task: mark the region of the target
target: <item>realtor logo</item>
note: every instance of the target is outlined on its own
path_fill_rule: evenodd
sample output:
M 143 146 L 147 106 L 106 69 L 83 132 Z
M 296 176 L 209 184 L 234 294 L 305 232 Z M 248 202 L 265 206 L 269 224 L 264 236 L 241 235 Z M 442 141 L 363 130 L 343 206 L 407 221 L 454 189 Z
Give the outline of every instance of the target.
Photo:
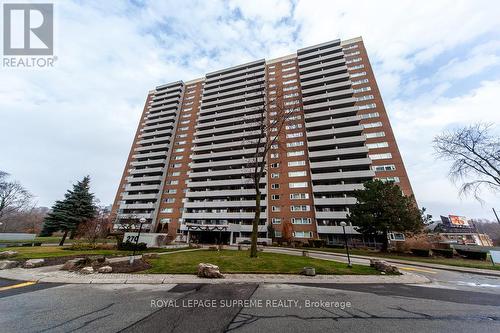
M 3 5 L 3 54 L 6 56 L 21 56 L 34 55 L 38 56 L 49 55 L 53 55 L 53 4 L 43 3 L 24 4 L 12 3 Z

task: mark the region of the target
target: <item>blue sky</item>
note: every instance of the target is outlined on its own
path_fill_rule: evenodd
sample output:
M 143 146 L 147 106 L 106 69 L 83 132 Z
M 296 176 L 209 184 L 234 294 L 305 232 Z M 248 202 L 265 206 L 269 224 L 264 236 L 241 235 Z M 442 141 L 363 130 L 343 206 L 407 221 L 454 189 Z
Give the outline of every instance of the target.
M 92 175 L 95 194 L 104 203 L 112 203 L 147 92 L 159 84 L 202 77 L 204 73 L 258 59 L 278 57 L 292 53 L 299 48 L 338 38 L 363 37 L 419 204 L 426 207 L 435 216 L 451 213 L 493 219 L 491 208 L 494 204 L 500 210 L 499 194 L 483 193 L 484 205 L 471 198 L 458 198 L 456 186 L 447 178 L 448 163 L 435 160 L 431 144 L 433 137 L 443 130 L 480 121 L 495 122 L 499 132 L 500 114 L 496 100 L 500 92 L 500 3 L 493 1 L 274 1 L 55 1 L 55 54 L 59 57 L 53 69 L 0 69 L 0 139 L 4 144 L 0 145 L 0 168 L 10 173 L 36 195 L 39 204 L 49 206 L 75 181 L 87 174 Z

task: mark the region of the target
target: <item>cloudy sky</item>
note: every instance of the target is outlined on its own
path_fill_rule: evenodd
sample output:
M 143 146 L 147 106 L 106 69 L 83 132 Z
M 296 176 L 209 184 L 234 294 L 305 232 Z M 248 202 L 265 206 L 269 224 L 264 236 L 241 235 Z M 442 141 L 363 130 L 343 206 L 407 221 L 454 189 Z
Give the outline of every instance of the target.
M 363 37 L 419 204 L 426 207 L 435 216 L 451 213 L 494 219 L 490 208 L 495 205 L 500 211 L 500 196 L 484 192 L 484 205 L 470 198 L 458 198 L 456 186 L 447 179 L 448 163 L 435 160 L 431 143 L 434 136 L 444 130 L 479 121 L 495 122 L 500 131 L 500 109 L 497 102 L 500 90 L 500 1 L 272 1 L 141 1 L 55 1 L 55 54 L 59 57 L 53 69 L 9 69 L 0 67 L 0 169 L 8 172 L 35 194 L 40 205 L 50 206 L 74 182 L 89 173 L 92 177 L 94 191 L 102 203 L 112 203 L 147 92 L 159 84 L 201 77 L 205 73 L 256 59 L 277 57 L 293 53 L 296 49 L 339 38 Z

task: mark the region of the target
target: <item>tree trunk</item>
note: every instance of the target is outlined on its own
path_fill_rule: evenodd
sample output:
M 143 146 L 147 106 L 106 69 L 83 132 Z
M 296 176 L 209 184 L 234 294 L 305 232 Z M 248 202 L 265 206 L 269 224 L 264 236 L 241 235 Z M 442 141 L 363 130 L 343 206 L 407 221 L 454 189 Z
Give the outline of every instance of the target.
M 67 236 L 68 232 L 68 230 L 65 230 L 65 231 L 61 240 L 59 244 L 59 246 L 63 246 Z
M 388 240 L 388 231 L 384 231 L 383 236 L 381 252 L 388 252 L 389 243 Z
M 258 227 L 260 219 L 260 212 L 261 208 L 260 207 L 261 195 L 260 190 L 257 183 L 256 192 L 256 199 L 255 214 L 254 219 L 252 223 L 252 231 L 251 242 L 250 257 L 253 258 L 257 257 L 257 245 L 258 231 Z

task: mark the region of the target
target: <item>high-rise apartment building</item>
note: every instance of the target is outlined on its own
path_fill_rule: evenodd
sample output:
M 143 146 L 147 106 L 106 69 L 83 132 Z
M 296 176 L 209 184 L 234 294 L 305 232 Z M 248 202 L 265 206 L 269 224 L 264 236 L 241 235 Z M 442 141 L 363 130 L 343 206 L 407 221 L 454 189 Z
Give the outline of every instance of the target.
M 262 198 L 259 237 L 268 238 L 272 226 L 274 237 L 301 240 L 322 238 L 335 243 L 343 233 L 339 223 L 346 220 L 350 208 L 355 202 L 351 192 L 363 188 L 363 182 L 374 178 L 396 182 L 406 195 L 412 195 L 412 190 L 362 39 L 356 38 L 343 41 L 337 40 L 301 49 L 294 54 L 271 60 L 260 60 L 210 73 L 203 78 L 185 82 L 180 81 L 160 86 L 149 92 L 113 207 L 116 224 L 130 223 L 145 217 L 150 232 L 165 232 L 173 239 L 212 241 L 220 237 L 231 244 L 250 237 L 255 204 L 255 192 L 248 163 L 255 140 L 265 140 L 260 130 L 262 111 L 270 121 L 281 113 L 276 110 L 284 110 L 288 116 L 276 142 L 266 156 L 266 174 L 261 183 Z M 349 225 L 345 230 L 354 236 L 357 232 Z

